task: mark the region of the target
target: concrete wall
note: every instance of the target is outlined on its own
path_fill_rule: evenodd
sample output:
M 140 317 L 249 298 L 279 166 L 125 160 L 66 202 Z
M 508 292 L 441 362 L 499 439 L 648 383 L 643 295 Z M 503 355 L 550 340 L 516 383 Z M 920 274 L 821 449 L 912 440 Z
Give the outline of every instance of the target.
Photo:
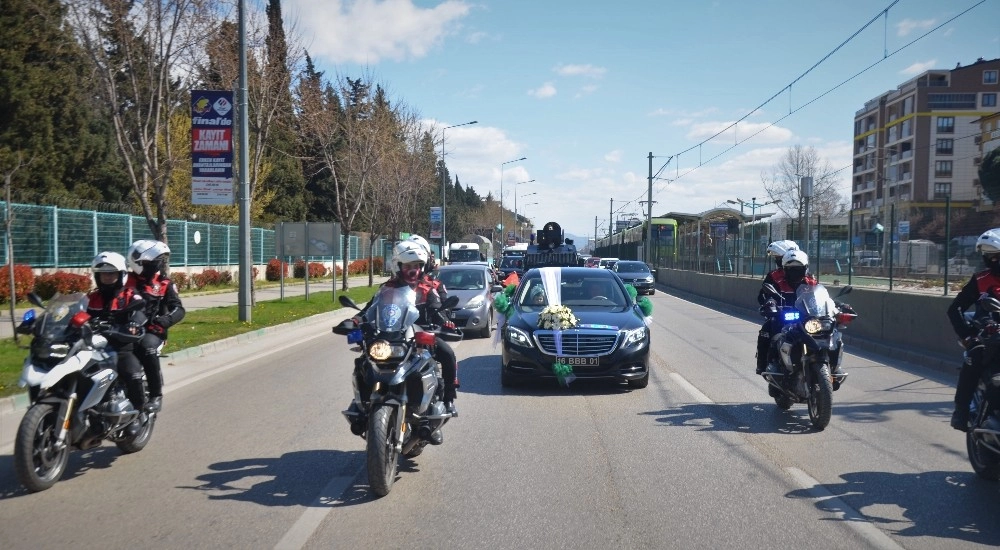
M 961 349 L 946 315 L 946 310 L 955 295 L 946 296 L 883 290 L 855 286 L 850 294 L 838 298 L 852 305 L 859 316 L 844 333 L 845 340 L 852 345 L 898 358 L 930 366 L 952 368 L 959 366 L 961 359 Z M 658 269 L 656 275 L 658 282 L 662 285 L 737 309 L 755 315 L 758 311 L 757 297 L 761 284 L 761 279 L 742 278 L 668 269 Z M 824 282 L 831 294 L 835 297 L 840 287 Z

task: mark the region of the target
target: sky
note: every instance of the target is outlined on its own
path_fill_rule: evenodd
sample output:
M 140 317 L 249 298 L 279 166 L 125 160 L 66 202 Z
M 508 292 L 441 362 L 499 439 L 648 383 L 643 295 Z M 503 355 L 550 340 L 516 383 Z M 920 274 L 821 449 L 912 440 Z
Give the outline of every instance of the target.
M 650 152 L 653 174 L 653 217 L 673 212 L 694 213 L 731 205 L 726 200 L 767 201 L 761 174 L 770 174 L 791 146 L 811 147 L 841 175 L 844 199 L 849 198 L 854 114 L 864 103 L 930 69 L 949 69 L 1000 56 L 1000 0 L 716 0 L 619 0 L 614 2 L 551 0 L 284 0 L 285 23 L 295 27 L 317 67 L 328 75 L 371 76 L 397 100 L 411 107 L 441 137 L 441 128 L 474 121 L 478 123 L 444 130 L 445 158 L 451 175 L 483 196 L 503 194 L 504 206 L 528 217 L 538 226 L 554 220 L 581 245 L 587 237 L 606 234 L 610 220 L 646 216 Z

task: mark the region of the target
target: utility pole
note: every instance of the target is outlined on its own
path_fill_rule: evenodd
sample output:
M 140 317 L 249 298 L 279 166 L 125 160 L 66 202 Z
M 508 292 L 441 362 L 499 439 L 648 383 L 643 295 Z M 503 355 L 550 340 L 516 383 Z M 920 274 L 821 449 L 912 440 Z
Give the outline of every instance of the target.
M 614 224 L 613 215 L 613 203 L 615 199 L 611 198 L 610 202 L 609 215 L 609 220 L 608 235 L 609 240 L 612 234 L 613 222 Z M 610 245 L 610 240 L 609 242 Z
M 646 244 L 644 252 L 645 260 L 648 264 L 651 260 L 652 240 L 652 232 L 651 215 L 653 202 L 652 199 L 652 185 L 653 179 L 652 168 L 653 156 L 652 152 L 649 152 L 648 157 L 648 175 L 647 198 L 648 207 L 646 219 Z

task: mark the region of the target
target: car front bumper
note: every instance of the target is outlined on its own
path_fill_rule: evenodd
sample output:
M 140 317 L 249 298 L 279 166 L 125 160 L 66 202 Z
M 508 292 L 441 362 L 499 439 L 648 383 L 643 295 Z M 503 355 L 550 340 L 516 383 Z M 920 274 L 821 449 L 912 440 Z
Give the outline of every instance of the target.
M 649 353 L 649 340 L 648 336 L 643 340 L 626 347 L 618 347 L 609 354 L 598 356 L 599 365 L 572 365 L 573 375 L 579 379 L 598 379 L 624 381 L 640 379 L 648 375 Z M 558 357 L 546 353 L 534 346 L 527 347 L 512 343 L 504 337 L 502 345 L 502 368 L 506 375 L 527 380 L 553 380 L 557 378 L 553 371 L 553 366 Z M 574 361 L 582 358 L 568 358 Z
M 483 304 L 477 308 L 471 309 L 461 309 L 452 311 L 450 318 L 458 328 L 471 331 L 481 331 L 485 329 L 487 324 L 491 322 L 490 318 L 491 306 L 488 304 Z

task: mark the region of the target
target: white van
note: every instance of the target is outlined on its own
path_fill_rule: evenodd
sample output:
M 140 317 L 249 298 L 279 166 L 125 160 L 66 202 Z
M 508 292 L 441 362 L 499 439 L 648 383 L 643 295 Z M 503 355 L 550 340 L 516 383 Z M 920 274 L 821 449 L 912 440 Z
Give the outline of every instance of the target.
M 598 264 L 598 268 L 608 269 L 612 268 L 619 260 L 619 258 L 608 257 L 606 258 L 601 258 Z

